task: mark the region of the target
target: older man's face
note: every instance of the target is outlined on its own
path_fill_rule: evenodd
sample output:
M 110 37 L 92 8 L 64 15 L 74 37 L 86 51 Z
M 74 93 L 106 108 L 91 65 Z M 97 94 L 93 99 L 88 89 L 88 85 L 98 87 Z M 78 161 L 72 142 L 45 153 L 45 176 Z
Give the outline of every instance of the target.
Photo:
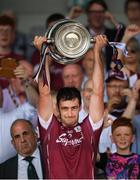
M 82 71 L 79 66 L 75 65 L 71 64 L 73 65 L 67 65 L 63 70 L 62 77 L 64 85 L 64 87 L 76 87 L 78 89 L 82 88 L 81 87 L 81 85 L 83 77 Z
M 37 135 L 33 131 L 29 125 L 28 123 L 24 122 L 18 122 L 13 126 L 12 131 L 12 143 L 14 146 L 18 154 L 19 154 L 25 157 L 31 155 L 32 155 L 32 154 L 36 148 L 37 146 Z

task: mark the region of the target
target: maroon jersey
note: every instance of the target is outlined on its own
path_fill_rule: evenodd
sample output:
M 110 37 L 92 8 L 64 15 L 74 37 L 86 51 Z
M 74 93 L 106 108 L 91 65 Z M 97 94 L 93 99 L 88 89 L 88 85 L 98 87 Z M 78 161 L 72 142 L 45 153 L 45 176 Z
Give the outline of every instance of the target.
M 42 149 L 46 167 L 48 168 L 47 177 L 49 176 L 50 179 L 73 179 L 71 178 L 80 179 L 93 179 L 94 177 L 94 163 L 96 159 L 96 154 L 101 128 L 95 131 L 93 131 L 92 127 L 89 121 L 89 117 L 87 116 L 84 121 L 80 124 L 78 124 L 74 127 L 65 127 L 57 120 L 55 116 L 54 117 L 53 115 L 52 120 L 47 129 L 44 128 L 39 125 L 40 129 L 40 134 Z

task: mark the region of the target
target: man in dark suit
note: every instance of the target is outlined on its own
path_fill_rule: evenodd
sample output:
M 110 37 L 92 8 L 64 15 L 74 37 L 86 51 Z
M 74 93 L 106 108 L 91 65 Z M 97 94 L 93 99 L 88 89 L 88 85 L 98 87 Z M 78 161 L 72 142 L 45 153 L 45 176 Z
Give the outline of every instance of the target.
M 43 169 L 41 157 L 40 152 L 40 150 L 37 145 L 37 135 L 34 128 L 30 122 L 24 119 L 19 119 L 15 121 L 14 122 L 11 127 L 11 131 L 12 143 L 17 152 L 17 155 L 12 158 L 11 158 L 0 165 L 0 179 L 43 179 Z

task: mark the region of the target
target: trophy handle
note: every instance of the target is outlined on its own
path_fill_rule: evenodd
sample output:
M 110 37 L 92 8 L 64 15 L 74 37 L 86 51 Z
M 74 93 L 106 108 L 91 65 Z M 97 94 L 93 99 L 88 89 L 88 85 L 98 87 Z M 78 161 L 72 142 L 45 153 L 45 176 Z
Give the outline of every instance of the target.
M 47 39 L 47 43 L 49 44 L 54 43 L 54 39 Z
M 90 43 L 96 43 L 96 42 L 95 38 L 91 38 L 90 41 Z

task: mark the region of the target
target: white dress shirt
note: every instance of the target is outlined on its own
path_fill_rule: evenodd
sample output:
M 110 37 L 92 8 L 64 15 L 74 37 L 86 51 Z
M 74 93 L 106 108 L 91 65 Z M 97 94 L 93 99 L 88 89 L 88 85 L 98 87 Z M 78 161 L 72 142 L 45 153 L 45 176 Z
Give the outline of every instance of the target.
M 18 155 L 18 179 L 28 179 L 27 173 L 27 169 L 29 164 L 30 163 L 25 160 L 23 159 L 26 158 L 20 155 Z M 32 165 L 33 164 L 35 168 L 39 179 L 43 179 L 42 168 L 41 163 L 41 159 L 39 149 L 37 148 L 32 155 L 34 157 L 32 161 Z

